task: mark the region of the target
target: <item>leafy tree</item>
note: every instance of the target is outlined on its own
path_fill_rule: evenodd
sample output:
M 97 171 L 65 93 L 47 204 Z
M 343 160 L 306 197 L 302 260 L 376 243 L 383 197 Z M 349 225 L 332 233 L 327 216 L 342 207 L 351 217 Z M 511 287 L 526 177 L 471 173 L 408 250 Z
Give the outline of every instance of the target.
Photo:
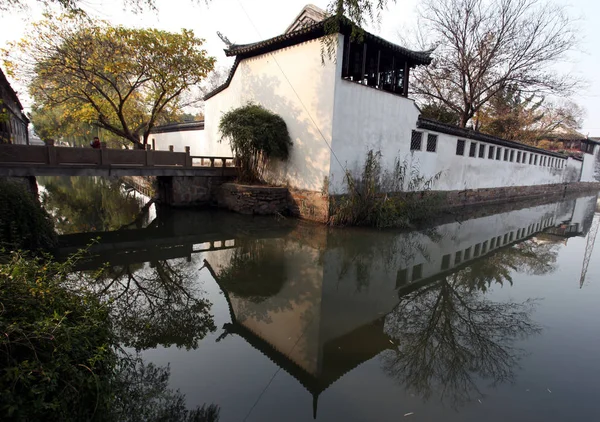
M 24 249 L 32 251 L 52 249 L 56 244 L 56 236 L 50 215 L 42 208 L 36 198 L 24 185 L 4 179 L 0 179 L 0 247 L 12 250 Z
M 245 106 L 232 110 L 224 114 L 220 121 L 219 128 L 222 135 L 221 141 L 228 140 L 234 153 L 241 163 L 240 179 L 246 181 L 256 181 L 261 180 L 266 165 L 270 159 L 288 160 L 292 143 L 285 121 L 281 117 L 259 105 L 250 103 Z
M 107 306 L 82 284 L 76 289 L 70 285 L 69 278 L 72 261 L 62 264 L 35 259 L 14 252 L 7 262 L 0 265 L 0 329 L 3 334 L 0 338 L 0 419 L 7 421 L 41 420 L 48 421 L 66 421 L 99 420 L 110 405 L 111 374 L 117 359 L 113 348 L 114 340 Z
M 59 6 L 65 10 L 76 12 L 81 12 L 80 7 L 86 3 L 80 0 L 35 0 L 36 3 L 47 8 L 54 6 Z M 140 11 L 147 8 L 151 9 L 155 8 L 155 0 L 123 0 L 123 5 L 135 11 Z M 8 11 L 27 8 L 27 2 L 24 0 L 3 0 L 0 4 L 0 11 Z
M 499 92 L 507 86 L 511 86 L 530 95 L 540 96 L 546 93 L 567 94 L 577 87 L 578 81 L 571 75 L 566 75 L 548 68 L 563 59 L 577 44 L 576 29 L 563 7 L 555 6 L 543 0 L 425 0 L 420 10 L 423 32 L 419 33 L 421 47 L 436 45 L 434 58 L 430 66 L 418 68 L 413 75 L 412 88 L 415 94 L 424 100 L 442 103 L 459 116 L 459 125 L 463 127 Z
M 563 104 L 547 101 L 543 98 L 537 98 L 532 94 L 528 94 L 513 86 L 500 90 L 476 115 L 476 129 L 505 139 L 514 140 L 536 146 L 539 140 L 551 134 L 556 130 L 575 130 L 581 127 L 583 111 L 578 105 L 568 102 Z
M 179 33 L 171 33 L 154 29 L 131 29 L 118 26 L 114 27 L 106 22 L 92 20 L 76 15 L 69 15 L 56 18 L 49 18 L 35 25 L 27 38 L 11 46 L 10 50 L 18 51 L 20 55 L 13 54 L 9 64 L 13 69 L 18 66 L 18 73 L 29 82 L 30 92 L 38 107 L 53 107 L 64 104 L 64 117 L 90 122 L 140 147 L 145 147 L 151 130 L 160 120 L 162 116 L 181 112 L 183 94 L 191 87 L 201 82 L 214 66 L 214 60 L 202 48 L 203 40 L 195 37 L 191 30 L 183 30 Z
M 457 113 L 451 109 L 439 102 L 429 102 L 424 105 L 420 107 L 422 117 L 433 119 L 445 123 L 455 125 L 459 124 L 459 117 Z

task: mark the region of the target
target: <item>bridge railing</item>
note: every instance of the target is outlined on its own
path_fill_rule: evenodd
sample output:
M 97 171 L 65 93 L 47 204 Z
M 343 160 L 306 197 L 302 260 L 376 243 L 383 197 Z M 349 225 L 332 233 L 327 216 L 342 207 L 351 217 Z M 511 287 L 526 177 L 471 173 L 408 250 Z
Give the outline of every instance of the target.
M 190 156 L 190 148 L 186 146 L 186 152 L 144 150 L 75 148 L 67 147 L 58 147 L 51 145 L 41 146 L 0 144 L 0 165 L 38 166 L 42 165 L 53 166 L 67 165 L 72 166 L 102 166 L 137 167 L 180 167 L 184 168 L 197 167 L 237 167 L 237 161 L 232 157 Z

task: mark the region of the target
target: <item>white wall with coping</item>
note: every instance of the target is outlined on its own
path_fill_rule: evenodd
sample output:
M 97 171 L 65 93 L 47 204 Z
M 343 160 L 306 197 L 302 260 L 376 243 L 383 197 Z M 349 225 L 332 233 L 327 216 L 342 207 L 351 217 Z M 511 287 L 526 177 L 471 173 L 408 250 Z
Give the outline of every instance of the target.
M 276 184 L 286 184 L 294 188 L 320 191 L 328 177 L 329 193 L 334 194 L 347 192 L 344 179 L 347 170 L 358 176 L 369 150 L 381 151 L 383 169 L 391 170 L 396 159 L 405 161 L 427 179 L 441 173 L 439 181 L 433 186 L 434 190 L 456 190 L 551 184 L 580 180 L 572 178 L 580 163 L 537 152 L 525 151 L 525 162 L 516 162 L 520 150 L 466 139 L 464 156 L 456 155 L 457 136 L 417 129 L 417 123 L 420 112 L 413 100 L 341 79 L 342 59 L 322 61 L 320 40 L 314 40 L 273 52 L 242 60 L 227 88 L 205 102 L 205 148 L 191 151 L 195 155 L 230 155 L 229 145 L 219 143 L 219 121 L 224 113 L 252 101 L 280 115 L 285 121 L 294 144 L 288 163 L 274 163 L 269 169 L 266 180 Z M 411 151 L 411 136 L 413 129 L 423 132 L 421 151 Z M 427 137 L 429 133 L 437 135 L 436 152 L 426 152 Z M 470 144 L 477 143 L 476 157 L 469 157 Z M 339 34 L 336 54 L 343 49 L 343 35 Z M 501 148 L 501 160 L 495 160 L 495 150 Z M 529 164 L 530 156 L 537 157 L 538 164 Z M 479 158 L 479 147 L 484 147 L 484 158 Z M 504 150 L 509 149 L 509 161 L 504 160 Z M 487 158 L 493 146 L 494 159 Z
M 434 186 L 434 190 L 456 190 L 560 183 L 564 181 L 566 160 L 540 153 L 526 152 L 526 163 L 516 163 L 518 149 L 507 148 L 514 151 L 513 162 L 504 161 L 504 147 L 477 141 L 465 140 L 465 154 L 461 156 L 456 155 L 457 140 L 461 137 L 418 129 L 417 122 L 420 112 L 413 100 L 341 79 L 341 60 L 337 60 L 332 147 L 335 154 L 331 160 L 330 193 L 345 193 L 344 176 L 346 170 L 359 176 L 369 150 L 380 151 L 382 155 L 382 168 L 391 170 L 397 157 L 401 162 L 406 160 L 409 166 L 418 168 L 420 174 L 428 178 L 441 173 L 440 179 Z M 421 151 L 410 151 L 412 130 L 423 132 Z M 438 135 L 436 152 L 426 152 L 428 132 Z M 502 148 L 501 160 L 492 159 L 488 159 L 489 147 Z M 477 143 L 476 157 L 469 157 L 470 142 Z M 530 153 L 538 156 L 538 165 L 529 164 Z M 484 145 L 484 158 L 479 158 L 479 145 Z M 339 35 L 338 50 L 342 50 L 343 36 Z M 545 165 L 539 165 L 545 156 Z M 552 159 L 553 166 L 548 165 Z
M 319 40 L 313 40 L 288 48 L 242 60 L 239 64 L 229 86 L 224 90 L 206 101 L 205 106 L 205 117 L 206 143 L 215 144 L 220 138 L 218 127 L 222 115 L 228 111 L 246 104 L 251 101 L 261 105 L 282 117 L 286 122 L 293 144 L 290 159 L 285 163 L 276 163 L 270 167 L 267 178 L 271 183 L 288 184 L 293 188 L 320 191 L 330 171 L 330 149 L 334 100 L 333 92 L 336 81 L 336 64 L 327 60 L 323 64 L 321 60 L 321 44 Z
M 552 156 L 493 144 L 430 131 L 419 130 L 423 135 L 421 150 L 410 152 L 410 160 L 413 165 L 420 169 L 420 173 L 428 177 L 441 173 L 440 179 L 434 186 L 434 190 L 456 190 L 507 187 L 512 186 L 525 186 L 560 183 L 564 182 L 566 160 Z M 438 135 L 436 152 L 426 152 L 428 134 Z M 457 155 L 457 144 L 459 140 L 465 141 L 464 155 Z M 471 147 L 473 143 L 475 150 L 475 156 L 471 157 Z M 483 157 L 480 156 L 480 149 L 483 149 Z M 500 150 L 500 159 L 496 159 Z
M 595 182 L 594 172 L 595 174 L 595 166 L 600 148 L 598 145 L 595 145 L 593 149 L 593 154 L 583 153 L 583 161 L 581 173 L 581 182 Z
M 149 143 L 150 145 L 154 139 L 155 150 L 168 151 L 170 145 L 174 145 L 174 152 L 185 152 L 185 147 L 189 145 L 191 155 L 202 156 L 232 156 L 231 151 L 228 145 L 215 144 L 206 142 L 204 130 L 199 129 L 197 130 L 191 130 L 157 133 L 150 134 Z
M 564 178 L 565 182 L 576 182 L 580 180 L 582 167 L 582 161 L 569 157 L 567 161 L 566 169 Z

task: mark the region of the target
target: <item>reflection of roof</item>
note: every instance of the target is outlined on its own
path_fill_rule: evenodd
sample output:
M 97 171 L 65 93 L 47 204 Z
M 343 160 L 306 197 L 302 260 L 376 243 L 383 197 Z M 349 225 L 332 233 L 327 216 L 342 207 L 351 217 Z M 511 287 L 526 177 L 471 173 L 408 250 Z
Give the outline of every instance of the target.
M 316 418 L 316 402 L 318 395 L 344 375 L 364 362 L 373 358 L 383 351 L 391 348 L 390 337 L 385 334 L 383 329 L 385 316 L 382 316 L 378 319 L 321 345 L 318 350 L 321 350 L 319 370 L 318 374 L 312 374 L 292 360 L 288 355 L 271 344 L 247 327 L 238 321 L 231 303 L 229 292 L 221 283 L 217 275 L 208 262 L 204 259 L 204 264 L 207 268 L 223 292 L 227 302 L 232 323 L 223 326 L 227 333 L 234 333 L 238 335 L 298 381 L 313 395 L 314 403 L 314 414 Z
M 228 87 L 241 60 L 299 44 L 325 36 L 326 32 L 326 27 L 335 18 L 331 17 L 324 20 L 301 28 L 297 30 L 268 39 L 253 43 L 236 45 L 231 45 L 225 52 L 227 56 L 236 56 L 236 60 L 225 83 L 206 95 L 203 99 L 207 100 Z M 377 44 L 381 47 L 399 53 L 407 58 L 411 67 L 418 65 L 425 65 L 431 63 L 431 55 L 432 51 L 413 51 L 388 41 L 375 35 L 365 31 L 363 35 L 365 41 L 369 41 Z M 340 26 L 340 33 L 347 34 L 351 33 L 351 21 L 343 17 Z

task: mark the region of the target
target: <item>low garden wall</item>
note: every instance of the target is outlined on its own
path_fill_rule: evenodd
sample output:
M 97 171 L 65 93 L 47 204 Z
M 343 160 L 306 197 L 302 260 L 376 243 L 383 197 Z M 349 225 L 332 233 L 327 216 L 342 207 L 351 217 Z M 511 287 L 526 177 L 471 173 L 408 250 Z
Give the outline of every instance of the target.
M 225 183 L 219 187 L 216 191 L 215 199 L 217 206 L 228 209 L 232 211 L 244 214 L 273 215 L 276 214 L 286 214 L 289 208 L 288 189 L 284 187 L 256 186 Z
M 544 197 L 555 197 L 569 193 L 593 190 L 600 190 L 600 183 L 575 182 L 571 183 L 552 184 L 529 186 L 518 186 L 482 189 L 477 189 L 457 191 L 445 191 L 445 204 L 444 208 L 450 208 L 464 206 L 473 206 L 483 204 L 488 204 L 512 202 L 524 199 L 528 199 Z

